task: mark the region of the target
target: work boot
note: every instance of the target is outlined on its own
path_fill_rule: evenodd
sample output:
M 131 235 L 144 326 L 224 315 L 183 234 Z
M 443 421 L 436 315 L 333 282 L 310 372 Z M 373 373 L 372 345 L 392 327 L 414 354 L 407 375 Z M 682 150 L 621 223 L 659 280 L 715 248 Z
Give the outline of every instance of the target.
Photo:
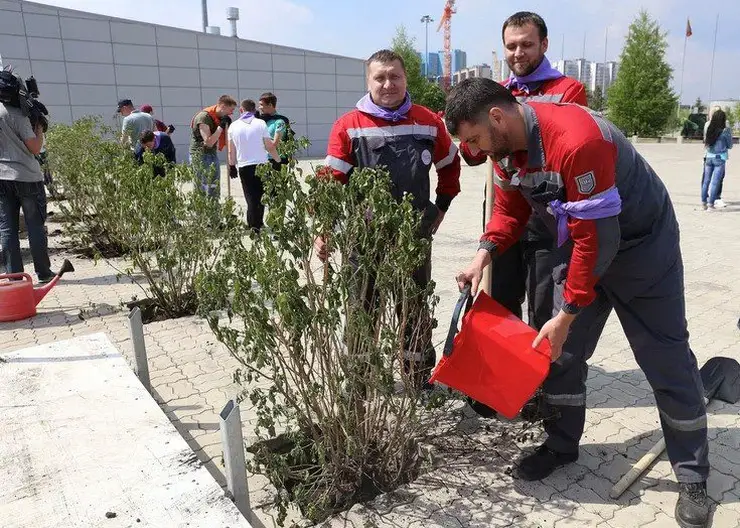
M 707 496 L 706 482 L 698 483 L 679 483 L 679 497 L 675 509 L 675 519 L 681 528 L 704 528 L 707 524 L 709 513 L 709 502 Z
M 547 477 L 556 469 L 560 467 L 576 461 L 578 458 L 578 453 L 559 453 L 551 450 L 542 443 L 532 454 L 525 457 L 520 460 L 516 469 L 516 477 L 522 480 L 529 481 L 533 481 L 540 480 Z

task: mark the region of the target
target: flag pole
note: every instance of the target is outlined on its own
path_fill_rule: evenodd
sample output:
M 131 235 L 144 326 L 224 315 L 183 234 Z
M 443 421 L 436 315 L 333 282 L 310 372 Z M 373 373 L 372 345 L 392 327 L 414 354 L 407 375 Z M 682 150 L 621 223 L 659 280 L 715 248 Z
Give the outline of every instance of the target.
M 686 55 L 686 51 L 688 39 L 688 32 L 686 32 L 685 37 L 682 57 L 681 70 L 681 78 L 677 109 L 677 117 L 680 117 L 681 100 L 682 94 L 683 96 L 684 78 L 685 63 Z
M 717 38 L 719 18 L 719 14 L 717 14 L 715 28 L 713 48 L 711 63 L 710 74 L 709 89 L 709 93 L 708 104 L 711 105 L 712 98 L 713 80 L 714 65 L 715 59 L 715 54 Z

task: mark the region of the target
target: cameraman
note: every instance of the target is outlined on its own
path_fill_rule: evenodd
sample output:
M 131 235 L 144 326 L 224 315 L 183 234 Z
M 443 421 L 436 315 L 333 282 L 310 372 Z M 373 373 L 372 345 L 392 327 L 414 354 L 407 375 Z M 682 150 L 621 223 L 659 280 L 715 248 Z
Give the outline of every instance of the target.
M 41 152 L 44 140 L 43 125 L 39 123 L 34 130 L 28 117 L 24 115 L 21 109 L 0 103 L 0 239 L 6 274 L 23 272 L 19 235 L 19 215 L 22 208 L 27 228 L 30 247 L 35 269 L 39 282 L 44 283 L 50 281 L 55 274 L 51 271 L 45 228 L 47 206 L 43 173 L 35 156 Z

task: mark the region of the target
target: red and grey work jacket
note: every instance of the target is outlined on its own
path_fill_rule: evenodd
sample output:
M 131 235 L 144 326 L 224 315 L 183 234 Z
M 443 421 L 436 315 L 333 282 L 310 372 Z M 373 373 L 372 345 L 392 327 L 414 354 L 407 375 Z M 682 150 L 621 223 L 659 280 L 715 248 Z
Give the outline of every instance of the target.
M 519 239 L 531 214 L 544 220 L 553 236 L 557 235 L 557 226 L 553 212 L 553 201 L 564 203 L 598 199 L 606 193 L 619 191 L 621 213 L 592 220 L 567 216 L 567 234 L 572 250 L 565 280 L 564 310 L 575 313 L 595 300 L 595 285 L 600 279 L 609 280 L 617 294 L 626 301 L 642 292 L 638 289 L 651 284 L 677 262 L 678 226 L 667 190 L 653 170 L 615 125 L 577 104 L 524 104 L 528 148 L 511 156 L 512 175 L 493 175 L 496 188 L 493 213 L 481 240 L 481 247 L 499 255 Z
M 356 109 L 345 114 L 336 121 L 330 134 L 325 165 L 331 168 L 333 176 L 343 183 L 347 182 L 354 168 L 387 168 L 392 179 L 394 196 L 400 200 L 405 193 L 412 194 L 414 207 L 436 217 L 436 210 L 430 200 L 430 168 L 434 163 L 438 177 L 436 192 L 436 206 L 443 211 L 447 210 L 452 200 L 459 192 L 460 161 L 457 148 L 439 117 L 425 107 L 414 104 L 403 120 L 392 122 L 365 113 Z
M 572 78 L 563 76 L 557 79 L 553 79 L 530 85 L 529 92 L 519 88 L 510 88 L 510 79 L 503 83 L 520 102 L 571 103 L 587 106 L 586 92 L 583 84 Z M 549 239 L 549 232 L 538 218 L 533 218 L 525 236 L 530 240 Z M 461 143 L 460 148 L 461 155 L 468 165 L 476 166 L 486 162 L 487 154 L 480 152 L 473 154 L 466 143 Z M 493 164 L 495 173 L 500 177 L 506 176 L 509 165 L 508 160 Z

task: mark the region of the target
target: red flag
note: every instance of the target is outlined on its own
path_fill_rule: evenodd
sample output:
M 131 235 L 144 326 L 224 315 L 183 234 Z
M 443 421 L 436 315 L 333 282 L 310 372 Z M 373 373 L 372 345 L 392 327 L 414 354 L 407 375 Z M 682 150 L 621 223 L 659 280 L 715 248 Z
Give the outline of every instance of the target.
M 686 31 L 685 35 L 686 37 L 687 38 L 691 36 L 693 34 L 690 22 L 690 21 L 687 17 Z

